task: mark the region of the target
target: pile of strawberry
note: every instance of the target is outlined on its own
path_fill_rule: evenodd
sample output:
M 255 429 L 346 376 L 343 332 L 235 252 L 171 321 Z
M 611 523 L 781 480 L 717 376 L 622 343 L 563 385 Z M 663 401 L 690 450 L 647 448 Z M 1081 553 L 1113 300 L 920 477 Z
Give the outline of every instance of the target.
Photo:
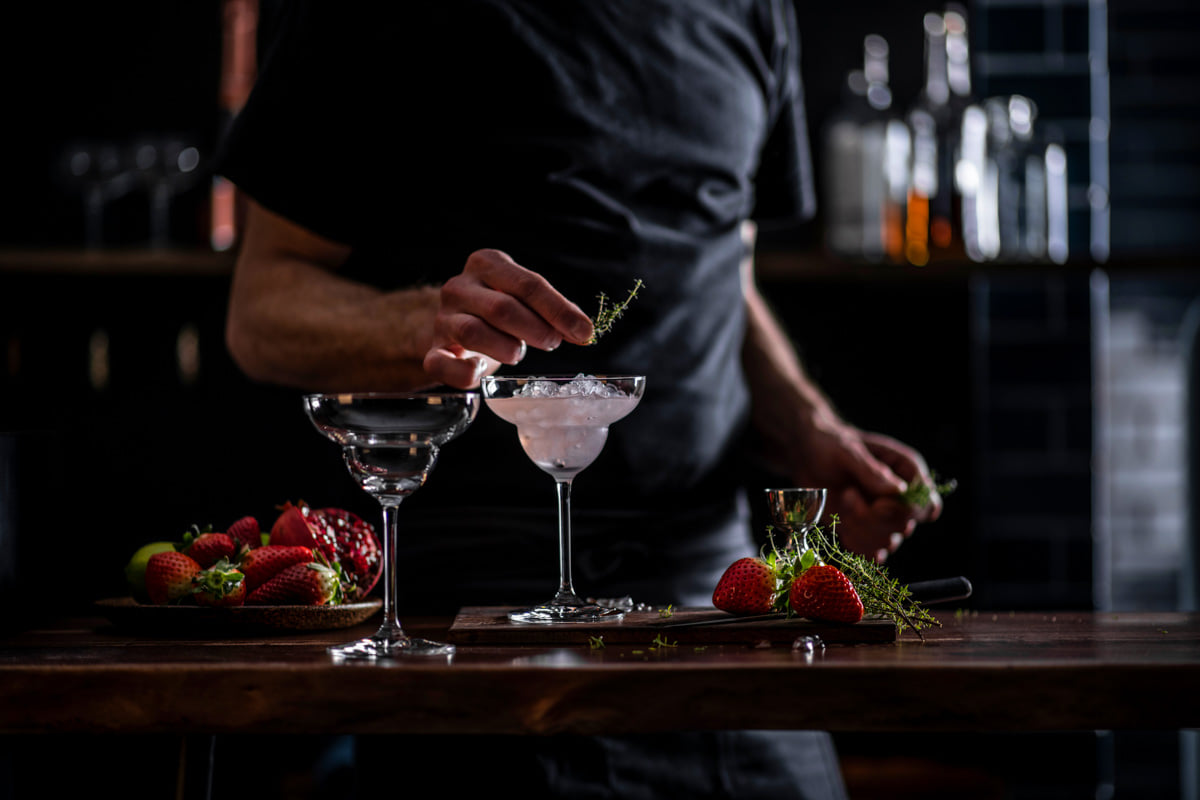
M 812 549 L 800 554 L 793 549 L 777 550 L 773 547 L 764 558 L 747 557 L 737 560 L 726 569 L 714 591 L 712 601 L 716 608 L 738 615 L 752 615 L 784 612 L 817 621 L 850 624 L 858 623 L 863 617 L 864 605 L 856 589 L 844 573 L 835 566 L 819 562 Z
M 126 568 L 126 577 L 137 600 L 154 604 L 195 604 L 218 607 L 244 605 L 335 605 L 364 599 L 379 579 L 383 567 L 381 546 L 373 526 L 353 513 L 339 508 L 314 509 L 303 502 L 296 504 L 285 503 L 267 534 L 253 516 L 242 517 L 222 532 L 194 527 L 178 542 L 157 542 L 143 547 Z

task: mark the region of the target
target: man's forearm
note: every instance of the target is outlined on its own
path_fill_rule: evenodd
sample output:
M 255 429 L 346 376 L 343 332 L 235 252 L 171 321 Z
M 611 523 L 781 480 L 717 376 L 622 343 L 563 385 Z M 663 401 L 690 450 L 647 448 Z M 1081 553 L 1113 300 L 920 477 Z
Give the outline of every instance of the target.
M 431 384 L 421 365 L 431 342 L 432 321 L 437 309 L 438 291 L 428 287 L 386 293 L 343 277 L 335 271 L 349 249 L 310 235 L 271 213 L 255 208 L 233 279 L 226 332 L 229 351 L 240 368 L 252 379 L 301 389 L 333 391 L 368 390 L 411 390 Z
M 829 401 L 807 374 L 790 340 L 754 284 L 748 268 L 744 288 L 747 317 L 747 326 L 742 353 L 743 365 L 752 396 L 752 423 L 756 430 L 775 446 L 798 450 L 804 447 L 814 426 L 834 423 L 838 418 Z

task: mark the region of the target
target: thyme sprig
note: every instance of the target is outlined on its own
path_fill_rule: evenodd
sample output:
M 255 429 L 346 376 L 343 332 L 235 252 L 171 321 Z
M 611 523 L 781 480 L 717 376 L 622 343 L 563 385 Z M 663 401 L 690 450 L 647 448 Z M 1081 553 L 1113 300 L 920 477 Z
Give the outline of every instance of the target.
M 599 308 L 593 320 L 593 333 L 587 344 L 594 344 L 611 329 L 613 325 L 624 313 L 629 304 L 637 297 L 639 290 L 645 285 L 641 279 L 636 279 L 635 283 L 625 299 L 621 302 L 610 306 L 608 302 L 609 298 L 602 291 L 598 296 Z
M 915 480 L 909 483 L 906 489 L 900 496 L 901 500 L 911 507 L 918 508 L 923 508 L 929 505 L 935 492 L 944 498 L 954 492 L 957 487 L 957 481 L 952 479 L 947 481 L 941 481 L 935 472 L 931 477 L 932 483 L 921 480 Z

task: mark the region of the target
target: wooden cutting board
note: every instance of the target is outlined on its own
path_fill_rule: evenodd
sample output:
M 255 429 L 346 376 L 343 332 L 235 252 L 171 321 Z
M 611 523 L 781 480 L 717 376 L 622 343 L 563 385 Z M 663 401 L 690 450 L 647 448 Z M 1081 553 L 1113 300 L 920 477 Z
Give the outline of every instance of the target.
M 775 644 L 792 644 L 799 636 L 816 635 L 825 643 L 855 644 L 896 642 L 899 637 L 898 627 L 891 620 L 871 617 L 853 625 L 814 622 L 803 618 L 729 621 L 733 615 L 708 607 L 688 607 L 675 609 L 665 618 L 658 610 L 628 612 L 622 620 L 590 623 L 538 624 L 513 624 L 506 616 L 513 607 L 463 607 L 449 630 L 448 638 L 451 643 L 470 645 L 521 644 L 583 644 L 600 635 L 607 644 L 649 644 L 659 635 L 673 642 L 716 644 L 755 644 L 765 641 Z M 724 622 L 680 627 L 680 622 Z

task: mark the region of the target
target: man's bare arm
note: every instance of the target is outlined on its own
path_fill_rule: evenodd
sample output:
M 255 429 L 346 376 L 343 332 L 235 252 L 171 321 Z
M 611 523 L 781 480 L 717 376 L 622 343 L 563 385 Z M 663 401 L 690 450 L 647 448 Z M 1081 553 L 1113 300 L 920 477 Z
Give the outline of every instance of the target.
M 506 254 L 492 249 L 472 252 L 459 272 L 440 286 L 381 291 L 337 274 L 352 252 L 348 246 L 322 237 L 252 202 L 232 285 L 226 333 L 227 345 L 238 366 L 252 379 L 310 390 L 408 391 L 443 384 L 463 388 L 476 387 L 481 376 L 521 360 L 527 346 L 550 350 L 564 342 L 585 343 L 593 333 L 590 319 L 539 275 L 517 264 Z
M 847 547 L 858 552 L 881 555 L 897 547 L 921 520 L 937 518 L 941 500 L 935 496 L 932 508 L 917 513 L 897 498 L 909 480 L 931 480 L 921 455 L 901 442 L 879 434 L 864 432 L 844 421 L 805 371 L 792 344 L 754 283 L 751 262 L 746 262 L 744 286 L 748 327 L 743 347 L 743 364 L 752 395 L 752 422 L 767 449 L 763 457 L 797 486 L 813 486 L 829 488 L 828 513 L 836 513 L 843 524 L 838 531 Z
M 431 287 L 384 293 L 336 274 L 351 252 L 348 246 L 320 237 L 251 201 L 245 235 L 233 278 L 226 333 L 227 345 L 238 366 L 252 379 L 311 390 L 411 390 L 431 384 L 421 364 L 432 340 L 432 322 L 438 307 L 438 289 Z

